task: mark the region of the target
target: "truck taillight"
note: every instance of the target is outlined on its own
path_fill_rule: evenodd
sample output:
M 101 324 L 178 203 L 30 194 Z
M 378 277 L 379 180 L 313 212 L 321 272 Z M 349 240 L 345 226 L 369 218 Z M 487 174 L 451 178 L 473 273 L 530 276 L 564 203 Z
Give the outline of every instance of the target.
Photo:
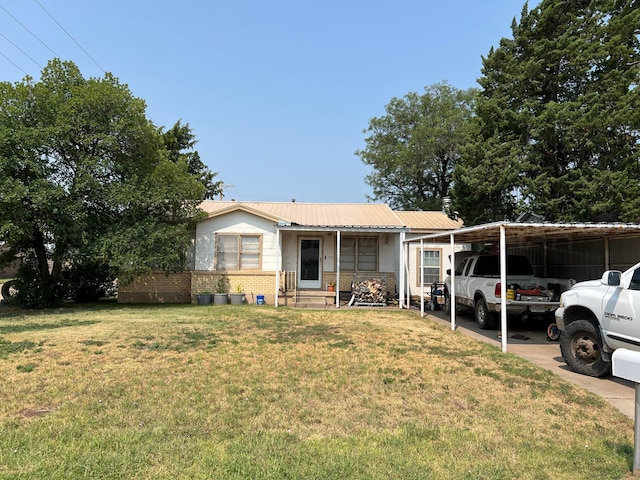
M 500 298 L 501 296 L 501 283 L 499 282 L 495 284 L 495 289 L 494 293 L 496 298 Z

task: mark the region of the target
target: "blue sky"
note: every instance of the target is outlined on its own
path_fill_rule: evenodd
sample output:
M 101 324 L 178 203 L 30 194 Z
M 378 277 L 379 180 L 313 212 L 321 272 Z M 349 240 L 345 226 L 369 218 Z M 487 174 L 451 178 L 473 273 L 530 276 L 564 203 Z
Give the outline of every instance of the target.
M 129 86 L 134 95 L 147 101 L 147 114 L 155 124 L 169 128 L 179 119 L 193 127 L 201 157 L 226 185 L 224 198 L 249 201 L 283 201 L 347 203 L 365 202 L 372 191 L 363 179 L 370 171 L 353 152 L 363 148 L 369 119 L 383 115 L 390 100 L 445 80 L 458 89 L 476 88 L 483 56 L 504 37 L 511 37 L 511 20 L 519 17 L 525 0 L 459 0 L 453 3 L 429 0 L 365 1 L 222 0 L 169 2 L 165 1 L 97 0 L 0 0 L 0 81 L 19 82 L 27 73 L 38 80 L 42 65 L 55 56 L 77 63 L 85 77 L 102 76 L 107 70 Z

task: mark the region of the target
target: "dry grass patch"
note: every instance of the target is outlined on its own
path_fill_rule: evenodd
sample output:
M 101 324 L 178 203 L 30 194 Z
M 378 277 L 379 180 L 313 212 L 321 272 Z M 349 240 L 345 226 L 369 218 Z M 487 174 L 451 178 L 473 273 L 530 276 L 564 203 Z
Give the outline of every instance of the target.
M 0 440 L 0 477 L 23 478 L 428 478 L 554 479 L 574 478 L 577 471 L 588 471 L 592 478 L 622 478 L 632 462 L 633 425 L 629 419 L 597 397 L 525 361 L 418 317 L 414 312 L 381 309 L 325 311 L 277 309 L 261 306 L 122 306 L 109 304 L 44 312 L 0 311 L 0 396 L 0 419 L 4 433 Z

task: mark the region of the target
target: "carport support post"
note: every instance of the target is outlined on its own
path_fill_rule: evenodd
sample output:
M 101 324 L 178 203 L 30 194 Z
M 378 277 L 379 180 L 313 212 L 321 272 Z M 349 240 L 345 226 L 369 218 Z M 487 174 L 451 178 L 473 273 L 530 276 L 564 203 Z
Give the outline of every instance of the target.
M 449 292 L 450 312 L 450 318 L 451 330 L 456 330 L 456 319 L 455 296 L 455 251 L 454 247 L 455 247 L 454 235 L 453 232 L 450 236 L 450 267 L 451 273 L 450 278 L 451 292 Z
M 635 413 L 634 436 L 634 445 L 633 468 L 633 477 L 640 477 L 640 383 L 636 383 L 635 390 Z
M 420 239 L 420 249 L 418 254 L 420 255 L 419 267 L 421 300 L 421 317 L 424 317 L 425 310 L 424 305 L 424 255 L 423 253 L 424 243 L 423 239 Z M 433 299 L 430 295 L 430 300 L 433 306 Z
M 337 229 L 336 234 L 336 260 L 337 258 L 336 265 L 336 289 L 335 287 L 336 293 L 335 302 L 336 308 L 340 308 L 340 296 L 339 298 L 340 290 L 340 279 L 341 267 L 340 269 L 341 262 L 341 258 L 340 254 L 341 248 L 341 231 Z
M 501 338 L 502 352 L 507 353 L 507 320 L 506 297 L 507 286 L 506 283 L 506 274 L 507 270 L 506 259 L 506 229 L 503 223 L 500 226 L 500 271 L 501 293 L 501 307 L 500 311 L 501 323 Z

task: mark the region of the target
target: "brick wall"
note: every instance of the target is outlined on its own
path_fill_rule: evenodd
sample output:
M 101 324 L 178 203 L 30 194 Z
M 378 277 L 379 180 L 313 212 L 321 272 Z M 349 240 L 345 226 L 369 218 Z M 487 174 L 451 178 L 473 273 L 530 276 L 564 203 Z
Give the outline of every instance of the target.
M 166 275 L 161 272 L 157 272 L 150 275 L 138 277 L 130 284 L 125 286 L 119 286 L 118 291 L 118 303 L 188 303 L 192 301 L 191 292 L 191 272 L 185 272 Z
M 222 273 L 207 271 L 195 271 L 166 275 L 161 272 L 146 276 L 136 278 L 130 285 L 118 287 L 118 302 L 123 303 L 195 303 L 197 292 L 215 292 L 218 279 Z M 257 295 L 264 295 L 268 304 L 274 304 L 275 278 L 275 272 L 261 272 L 232 271 L 227 273 L 230 281 L 230 293 L 236 292 L 239 285 L 249 303 L 255 303 Z M 353 274 L 341 274 L 340 291 L 350 291 Z M 395 274 L 386 272 L 387 291 L 393 295 L 395 291 Z M 336 277 L 335 273 L 325 273 L 323 277 L 323 283 L 334 282 Z M 370 276 L 377 277 L 383 274 L 374 273 Z
M 275 272 L 266 272 L 260 271 L 256 272 L 236 271 L 227 271 L 226 273 L 230 282 L 230 293 L 236 293 L 239 285 L 242 292 L 245 292 L 248 303 L 254 303 L 256 295 L 265 295 L 265 300 L 269 303 L 273 304 L 275 285 Z M 211 292 L 215 292 L 217 282 L 222 273 L 207 271 L 192 271 L 191 292 L 194 296 L 199 292 L 207 291 Z

